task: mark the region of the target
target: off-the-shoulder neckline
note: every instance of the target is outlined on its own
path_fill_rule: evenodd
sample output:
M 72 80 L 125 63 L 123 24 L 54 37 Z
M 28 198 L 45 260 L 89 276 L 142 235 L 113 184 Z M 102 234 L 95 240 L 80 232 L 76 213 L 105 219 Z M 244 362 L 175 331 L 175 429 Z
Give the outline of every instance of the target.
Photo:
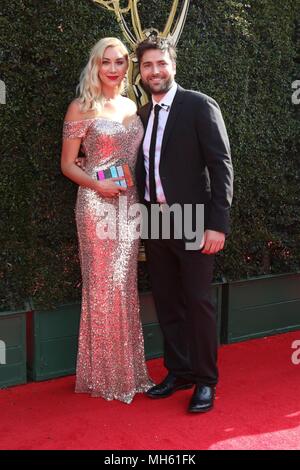
M 138 118 L 140 119 L 138 115 L 136 114 L 134 118 L 130 121 L 130 123 L 126 126 L 123 122 L 105 117 L 99 116 L 92 118 L 78 120 L 66 121 L 63 122 L 68 124 L 71 123 L 85 122 L 97 120 L 104 120 L 120 124 L 122 126 L 126 129 L 128 129 L 134 121 Z

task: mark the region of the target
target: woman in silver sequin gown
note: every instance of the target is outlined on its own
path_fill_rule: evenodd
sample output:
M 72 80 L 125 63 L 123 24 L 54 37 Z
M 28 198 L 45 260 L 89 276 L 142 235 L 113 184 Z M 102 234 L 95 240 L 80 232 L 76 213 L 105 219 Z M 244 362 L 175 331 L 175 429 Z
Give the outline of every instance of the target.
M 97 182 L 96 171 L 127 163 L 133 172 L 139 146 L 143 136 L 143 128 L 133 102 L 120 95 L 121 87 L 128 65 L 128 53 L 123 44 L 115 38 L 105 38 L 98 42 L 92 50 L 89 61 L 81 76 L 79 99 L 73 101 L 69 107 L 64 123 L 62 161 L 61 166 L 64 174 L 79 185 L 76 207 L 76 216 L 82 276 L 82 306 L 76 376 L 76 392 L 84 392 L 110 400 L 116 399 L 129 404 L 136 393 L 148 390 L 152 384 L 149 380 L 144 355 L 144 345 L 140 318 L 137 285 L 137 261 L 139 241 L 135 235 L 135 220 L 127 219 L 119 208 L 120 198 L 127 207 L 137 203 L 137 194 L 135 186 L 124 189 L 113 179 Z M 81 144 L 86 156 L 85 172 L 75 164 Z M 116 237 L 103 238 L 107 223 L 110 228 L 116 226 Z M 110 203 L 108 215 L 102 210 Z

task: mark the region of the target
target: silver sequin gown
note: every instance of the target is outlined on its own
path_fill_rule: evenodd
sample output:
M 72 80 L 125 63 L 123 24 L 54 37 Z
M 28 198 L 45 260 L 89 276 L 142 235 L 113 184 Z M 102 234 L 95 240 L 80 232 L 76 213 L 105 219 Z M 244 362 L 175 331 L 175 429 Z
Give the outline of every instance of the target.
M 94 397 L 102 397 L 108 400 L 116 399 L 129 404 L 136 393 L 148 390 L 152 384 L 149 380 L 144 356 L 144 345 L 140 318 L 137 285 L 137 261 L 139 242 L 132 234 L 135 230 L 135 224 L 126 218 L 119 209 L 119 198 L 103 198 L 91 189 L 79 187 L 76 206 L 76 217 L 82 277 L 82 306 L 76 376 L 76 392 L 89 393 Z M 81 138 L 86 157 L 86 173 L 96 179 L 96 171 L 105 169 L 111 166 L 127 163 L 133 172 L 139 146 L 143 136 L 143 128 L 140 120 L 137 115 L 126 128 L 122 123 L 105 118 L 97 118 L 64 122 L 64 138 Z M 114 224 L 116 220 L 117 238 L 113 239 L 99 239 L 98 233 L 103 231 L 103 224 L 110 223 Z M 134 185 L 122 194 L 128 198 L 128 206 L 137 203 L 137 193 Z M 103 219 L 103 210 L 105 203 L 113 204 L 115 211 L 115 220 L 109 220 L 110 215 Z

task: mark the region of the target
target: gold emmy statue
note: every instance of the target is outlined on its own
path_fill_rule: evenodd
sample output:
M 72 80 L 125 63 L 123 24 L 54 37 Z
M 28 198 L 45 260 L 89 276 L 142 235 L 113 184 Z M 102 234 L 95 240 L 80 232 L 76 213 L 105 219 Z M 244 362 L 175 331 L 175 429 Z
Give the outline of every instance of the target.
M 163 31 L 153 28 L 142 29 L 140 18 L 138 11 L 138 5 L 143 0 L 127 0 L 128 3 L 126 7 L 120 7 L 121 0 L 93 0 L 93 2 L 111 11 L 113 11 L 120 26 L 125 39 L 129 44 L 132 51 L 131 56 L 131 63 L 128 72 L 128 96 L 135 101 L 138 107 L 148 102 L 148 97 L 140 83 L 140 76 L 137 63 L 134 52 L 136 47 L 139 42 L 154 34 L 163 37 L 170 38 L 175 45 L 177 45 L 184 26 L 189 6 L 190 0 L 173 0 L 172 6 L 166 23 Z M 131 28 L 126 22 L 124 15 L 130 12 L 131 16 Z M 174 19 L 178 11 L 177 20 Z
M 130 55 L 131 60 L 128 72 L 128 88 L 127 93 L 130 98 L 135 101 L 138 107 L 142 106 L 148 102 L 148 97 L 141 84 L 140 76 L 136 57 L 134 52 L 138 43 L 152 35 L 156 35 L 171 39 L 174 45 L 176 46 L 181 35 L 185 22 L 190 2 L 190 0 L 173 0 L 170 12 L 163 31 L 153 28 L 142 29 L 140 18 L 138 11 L 138 5 L 142 0 L 127 0 L 128 3 L 126 7 L 121 7 L 119 3 L 126 3 L 119 0 L 93 0 L 93 2 L 113 12 L 119 24 L 125 39 L 128 43 L 132 51 Z M 146 261 L 144 247 L 141 243 L 139 254 L 139 261 Z M 131 16 L 131 28 L 126 22 L 124 15 L 130 12 Z

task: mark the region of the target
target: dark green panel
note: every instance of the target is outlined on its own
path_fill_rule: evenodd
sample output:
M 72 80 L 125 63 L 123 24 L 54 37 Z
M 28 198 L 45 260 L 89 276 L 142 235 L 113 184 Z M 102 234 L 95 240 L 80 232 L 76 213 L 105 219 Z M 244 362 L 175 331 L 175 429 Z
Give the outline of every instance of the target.
M 0 331 L 1 351 L 0 376 L 0 388 L 26 383 L 26 314 L 23 310 L 22 312 L 0 312 Z
M 5 317 L 3 315 L 0 319 L 0 339 L 4 341 L 7 347 L 17 346 L 22 342 L 23 334 L 23 329 L 24 317 L 17 315 L 14 315 Z
M 63 305 L 49 311 L 36 311 L 35 314 L 36 327 L 38 323 L 40 339 L 43 340 L 47 340 L 51 338 L 59 338 L 65 336 L 69 336 L 78 335 L 81 307 L 81 305 L 77 303 L 78 304 Z
M 30 371 L 30 374 L 33 379 L 38 381 L 66 375 L 74 374 L 76 370 L 76 364 L 77 350 L 78 336 L 73 337 L 66 337 L 42 342 L 39 349 L 38 367 Z
M 257 306 L 264 304 L 289 301 L 300 298 L 300 276 L 296 274 L 290 274 L 292 275 L 262 277 L 241 282 L 236 282 L 230 283 L 230 292 L 234 287 L 234 296 L 232 296 L 231 303 L 232 308 L 240 308 L 240 306 L 244 307 Z
M 239 311 L 240 310 L 233 310 L 228 322 L 229 334 L 229 341 L 248 339 L 251 337 L 265 336 L 292 330 L 300 329 L 300 301 L 294 301 L 283 304 L 273 304 L 265 307 L 265 305 Z
M 31 379 L 38 381 L 75 373 L 78 342 L 78 338 L 81 307 L 79 303 L 74 304 L 65 304 L 48 311 L 35 311 L 28 323 L 28 341 L 29 345 L 28 364 L 28 373 Z
M 0 389 L 16 385 L 25 384 L 27 380 L 26 373 L 26 362 L 15 364 L 0 365 Z
M 274 276 L 241 282 L 228 284 L 226 297 L 227 301 L 226 312 L 224 319 L 227 318 L 224 330 L 224 342 L 235 342 L 257 337 L 260 337 L 300 329 L 300 275 L 294 274 L 295 275 L 278 276 Z
M 7 348 L 6 353 L 6 362 L 9 364 L 24 364 L 26 361 L 26 351 L 23 346 L 22 342 L 19 346 Z

